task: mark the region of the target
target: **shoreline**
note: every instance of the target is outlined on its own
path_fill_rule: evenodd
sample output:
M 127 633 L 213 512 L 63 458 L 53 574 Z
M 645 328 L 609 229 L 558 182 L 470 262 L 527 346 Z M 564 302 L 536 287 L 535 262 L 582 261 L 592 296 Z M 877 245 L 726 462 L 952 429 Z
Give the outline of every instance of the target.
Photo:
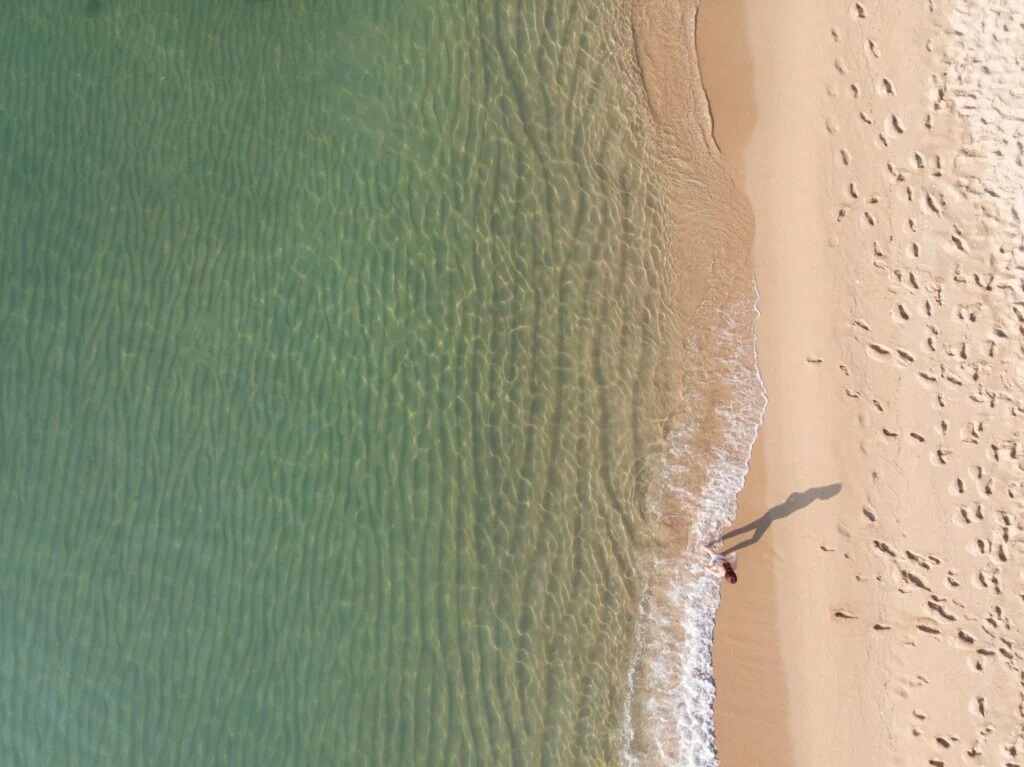
M 724 586 L 717 614 L 712 649 L 716 695 L 715 712 L 716 748 L 721 765 L 792 765 L 791 739 L 788 732 L 788 713 L 774 593 L 775 577 L 768 548 L 754 548 L 743 555 L 741 584 Z M 748 180 L 749 149 L 758 127 L 758 110 L 755 101 L 754 76 L 747 4 L 741 0 L 703 1 L 698 12 L 696 42 L 703 87 L 708 98 L 715 144 L 739 191 L 754 207 L 754 234 L 750 255 L 755 271 L 755 342 L 758 371 L 768 400 L 749 457 L 744 485 L 737 498 L 736 516 L 732 528 L 754 522 L 766 495 L 764 440 L 776 408 L 772 387 L 766 378 L 763 360 L 769 352 L 763 345 L 764 303 L 755 248 L 760 221 Z M 734 598 L 742 583 L 742 600 Z M 749 694 L 753 689 L 764 692 L 758 696 Z
M 653 471 L 648 496 L 658 524 L 644 564 L 645 579 L 635 642 L 639 649 L 630 670 L 623 740 L 624 764 L 714 764 L 714 691 L 711 679 L 712 636 L 720 586 L 717 573 L 707 566 L 706 541 L 718 534 L 733 514 L 735 498 L 742 486 L 756 429 L 763 415 L 764 395 L 754 359 L 754 282 L 750 258 L 751 212 L 714 145 L 711 114 L 700 76 L 695 40 L 698 2 L 688 3 L 658 2 L 633 6 L 631 51 L 639 98 L 652 139 L 653 170 L 663 182 L 660 204 L 667 213 L 666 246 L 689 268 L 669 273 L 674 301 L 670 368 L 687 374 L 671 384 L 672 409 L 664 433 L 664 453 Z M 687 258 L 697 252 L 707 258 Z
M 829 484 L 836 477 L 835 465 L 807 466 L 804 472 L 778 459 L 793 452 L 800 437 L 787 429 L 810 387 L 819 403 L 814 370 L 799 353 L 800 348 L 824 346 L 820 338 L 791 338 L 795 328 L 821 328 L 825 305 L 803 303 L 782 277 L 795 268 L 815 271 L 814 249 L 806 244 L 814 235 L 805 218 L 796 233 L 806 238 L 796 243 L 770 224 L 773 210 L 801 203 L 779 189 L 778 179 L 798 165 L 787 152 L 793 145 L 781 140 L 789 126 L 783 115 L 813 108 L 806 92 L 786 89 L 784 77 L 771 77 L 785 66 L 776 48 L 779 39 L 801 29 L 791 16 L 795 4 L 770 10 L 742 0 L 721 0 L 703 3 L 698 29 L 698 50 L 705 87 L 713 116 L 715 139 L 737 185 L 754 209 L 754 235 L 751 252 L 758 295 L 755 343 L 760 374 L 767 392 L 768 404 L 752 450 L 746 481 L 737 501 L 737 513 L 733 528 L 750 524 L 791 493 Z M 724 588 L 716 622 L 713 657 L 716 692 L 716 743 L 721 765 L 794 765 L 795 746 L 790 727 L 789 677 L 782 648 L 788 646 L 781 632 L 777 553 L 767 538 L 737 553 L 741 582 Z M 815 161 L 802 163 L 803 179 L 813 185 Z M 799 264 L 792 261 L 794 252 L 804 257 Z
M 1015 629 L 1024 619 L 1024 573 L 1014 558 L 1024 554 L 1024 321 L 1015 308 L 1024 300 L 1019 194 L 1022 153 L 1010 123 L 1024 82 L 1013 62 L 1024 34 L 1001 3 L 986 0 L 969 8 L 952 0 L 894 7 L 865 2 L 704 0 L 697 47 L 718 145 L 754 212 L 753 262 L 758 290 L 757 357 L 769 400 L 732 529 L 760 519 L 764 536 L 738 551 L 739 584 L 723 587 L 714 640 L 717 752 L 722 767 L 886 764 L 1017 763 L 1024 747 L 1024 660 Z

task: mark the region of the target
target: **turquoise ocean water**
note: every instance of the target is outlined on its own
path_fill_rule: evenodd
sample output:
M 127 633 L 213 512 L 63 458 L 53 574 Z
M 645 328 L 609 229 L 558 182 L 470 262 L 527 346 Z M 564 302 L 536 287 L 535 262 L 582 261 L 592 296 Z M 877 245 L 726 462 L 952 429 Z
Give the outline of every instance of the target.
M 645 495 L 665 428 L 670 300 L 663 207 L 629 65 L 630 29 L 616 3 L 291 0 L 11 0 L 0 20 L 0 762 L 6 765 L 612 765 L 620 761 L 642 590 L 639 564 L 652 513 Z

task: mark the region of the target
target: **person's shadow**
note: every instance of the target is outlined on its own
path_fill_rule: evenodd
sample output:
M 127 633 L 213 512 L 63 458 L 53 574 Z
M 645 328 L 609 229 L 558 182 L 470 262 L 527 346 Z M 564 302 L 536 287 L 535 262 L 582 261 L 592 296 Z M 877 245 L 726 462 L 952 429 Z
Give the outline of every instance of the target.
M 765 534 L 772 523 L 808 506 L 816 501 L 830 499 L 839 493 L 842 488 L 840 482 L 828 485 L 811 488 L 802 492 L 791 493 L 784 502 L 771 508 L 756 520 L 727 532 L 708 545 L 715 546 L 737 536 L 753 531 L 753 535 L 748 539 L 734 545 L 719 554 L 725 556 L 757 543 Z

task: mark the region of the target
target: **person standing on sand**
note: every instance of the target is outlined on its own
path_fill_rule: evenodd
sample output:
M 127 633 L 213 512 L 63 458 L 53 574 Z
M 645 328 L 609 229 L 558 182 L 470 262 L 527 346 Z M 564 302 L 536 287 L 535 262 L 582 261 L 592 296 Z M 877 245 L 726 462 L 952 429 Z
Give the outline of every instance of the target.
M 737 583 L 738 577 L 733 567 L 729 561 L 723 558 L 722 562 L 725 578 L 732 584 Z
M 708 550 L 712 555 L 712 560 L 713 564 L 721 564 L 724 576 L 732 585 L 738 582 L 738 576 L 732 564 L 727 557 L 713 552 L 709 548 Z

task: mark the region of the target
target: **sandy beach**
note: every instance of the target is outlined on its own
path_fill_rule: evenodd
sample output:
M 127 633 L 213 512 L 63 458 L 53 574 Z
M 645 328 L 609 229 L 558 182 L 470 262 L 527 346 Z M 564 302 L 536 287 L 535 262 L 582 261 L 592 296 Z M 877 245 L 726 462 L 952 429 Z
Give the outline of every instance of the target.
M 1022 313 L 1020 203 L 1021 29 L 1006 3 L 914 0 L 910 3 L 705 0 L 698 22 L 698 49 L 718 144 L 754 211 L 753 254 L 760 297 L 758 354 L 769 402 L 732 535 L 719 548 L 736 553 L 739 584 L 725 589 L 715 634 L 716 723 L 721 765 L 1012 765 L 1024 762 L 1024 658 L 1016 628 L 1024 619 L 1022 479 L 1024 475 Z

